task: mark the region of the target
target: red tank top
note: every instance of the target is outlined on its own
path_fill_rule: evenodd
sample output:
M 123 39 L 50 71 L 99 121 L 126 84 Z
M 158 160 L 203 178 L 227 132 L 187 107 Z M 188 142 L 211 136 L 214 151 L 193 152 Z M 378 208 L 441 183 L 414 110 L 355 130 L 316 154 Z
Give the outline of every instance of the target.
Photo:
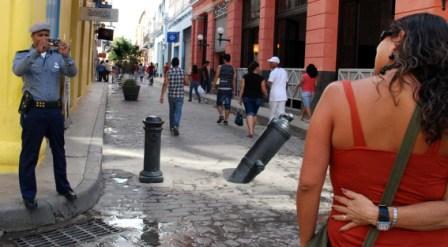
M 335 195 L 342 195 L 341 188 L 345 188 L 362 194 L 371 199 L 378 206 L 392 169 L 396 152 L 375 150 L 367 147 L 364 138 L 352 88 L 350 81 L 344 81 L 343 86 L 350 107 L 354 140 L 354 147 L 349 149 L 332 149 L 330 164 L 330 175 Z M 435 200 L 443 200 L 448 181 L 448 157 L 439 156 L 440 141 L 431 146 L 425 154 L 412 154 L 408 163 L 393 204 L 395 206 L 400 206 Z M 436 247 L 448 247 L 448 229 L 431 231 L 414 231 L 392 227 L 391 231 L 381 232 L 375 244 L 376 247 L 396 246 L 419 247 L 427 246 Z M 328 233 L 332 247 L 361 247 L 369 228 L 369 227 L 357 227 L 345 232 L 338 231 L 346 223 L 336 221 L 330 218 L 328 224 Z M 331 214 L 338 214 L 332 210 Z
M 313 93 L 315 92 L 316 82 L 316 78 L 312 78 L 306 73 L 304 73 L 303 76 L 303 83 L 301 87 L 303 92 L 309 92 Z

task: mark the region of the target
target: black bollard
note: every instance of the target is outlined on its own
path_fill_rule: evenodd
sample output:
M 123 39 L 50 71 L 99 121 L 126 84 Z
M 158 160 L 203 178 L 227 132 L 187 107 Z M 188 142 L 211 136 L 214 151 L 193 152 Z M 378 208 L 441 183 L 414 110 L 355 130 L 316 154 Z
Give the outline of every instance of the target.
M 271 159 L 280 149 L 285 142 L 290 138 L 289 127 L 289 123 L 293 118 L 292 114 L 283 114 L 278 118 L 273 119 L 268 125 L 266 129 L 251 148 L 242 159 L 237 167 L 233 172 L 229 178 L 228 181 L 235 183 L 248 183 L 254 179 L 260 172 L 262 172 L 267 164 Z
M 163 122 L 161 118 L 156 116 L 149 116 L 143 121 L 144 125 L 145 135 L 144 160 L 144 170 L 140 172 L 139 180 L 143 183 L 159 183 L 163 182 L 163 176 L 160 170 L 160 161 L 161 139 L 161 135 Z

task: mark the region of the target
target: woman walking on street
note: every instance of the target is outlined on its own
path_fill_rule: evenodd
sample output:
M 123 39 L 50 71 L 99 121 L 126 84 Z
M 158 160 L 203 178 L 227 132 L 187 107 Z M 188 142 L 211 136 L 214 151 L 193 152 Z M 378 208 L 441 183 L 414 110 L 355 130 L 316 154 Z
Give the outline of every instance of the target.
M 191 102 L 192 100 L 192 95 L 194 89 L 196 95 L 198 99 L 198 102 L 201 103 L 201 97 L 198 91 L 198 89 L 200 82 L 200 74 L 197 65 L 193 65 L 192 68 L 192 70 L 190 76 L 190 82 L 191 80 L 189 91 L 189 100 L 187 101 Z
M 443 18 L 430 14 L 422 13 L 404 17 L 395 21 L 382 33 L 375 60 L 375 76 L 355 81 L 345 81 L 332 83 L 325 91 L 316 108 L 308 130 L 297 196 L 298 220 L 301 246 L 307 246 L 315 231 L 321 192 L 329 166 L 334 193 L 334 203 L 327 225 L 328 239 L 332 247 L 349 247 L 362 246 L 369 229 L 376 227 L 380 232 L 374 246 L 378 247 L 393 246 L 415 247 L 420 246 L 442 247 L 448 245 L 448 144 L 447 140 L 448 118 L 448 24 Z M 415 112 L 418 118 L 416 126 L 421 128 L 415 143 L 403 142 L 411 144 L 412 150 L 397 191 L 391 205 L 379 205 L 390 176 L 394 162 L 411 118 Z
M 246 115 L 246 119 L 248 131 L 247 137 L 253 138 L 257 118 L 256 118 L 258 110 L 262 103 L 263 97 L 267 97 L 267 92 L 265 80 L 262 76 L 258 74 L 258 70 L 259 64 L 256 62 L 252 62 L 248 67 L 248 73 L 244 75 L 240 85 L 239 101 L 240 105 L 244 104 Z
M 308 121 L 311 117 L 312 114 L 311 105 L 312 102 L 314 97 L 317 79 L 318 71 L 314 64 L 309 64 L 306 68 L 306 73 L 304 73 L 298 85 L 297 86 L 293 95 L 296 95 L 300 87 L 301 91 L 302 104 L 303 106 L 301 120 L 304 121 Z

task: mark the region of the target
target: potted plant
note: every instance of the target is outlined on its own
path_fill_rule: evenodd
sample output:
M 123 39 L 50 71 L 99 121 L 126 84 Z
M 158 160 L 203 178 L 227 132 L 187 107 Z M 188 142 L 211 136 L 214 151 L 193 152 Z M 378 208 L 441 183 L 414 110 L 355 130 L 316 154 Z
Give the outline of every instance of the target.
M 112 44 L 108 55 L 109 59 L 115 62 L 120 68 L 120 70 L 123 74 L 124 79 L 132 78 L 136 68 L 136 65 L 140 63 L 142 54 L 142 50 L 137 45 L 133 45 L 130 41 L 122 37 L 118 37 L 120 38 L 115 39 Z
M 128 79 L 124 81 L 122 87 L 123 93 L 125 100 L 130 101 L 136 101 L 138 98 L 140 87 L 134 79 Z

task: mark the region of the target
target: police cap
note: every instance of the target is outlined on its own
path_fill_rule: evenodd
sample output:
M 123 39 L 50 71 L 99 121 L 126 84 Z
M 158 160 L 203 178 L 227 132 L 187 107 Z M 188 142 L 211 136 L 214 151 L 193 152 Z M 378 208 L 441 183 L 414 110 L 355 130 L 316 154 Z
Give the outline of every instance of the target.
M 32 26 L 31 27 L 29 31 L 31 32 L 29 33 L 33 33 L 45 30 L 50 31 L 50 25 L 48 23 L 40 22 L 42 23 L 37 23 Z

